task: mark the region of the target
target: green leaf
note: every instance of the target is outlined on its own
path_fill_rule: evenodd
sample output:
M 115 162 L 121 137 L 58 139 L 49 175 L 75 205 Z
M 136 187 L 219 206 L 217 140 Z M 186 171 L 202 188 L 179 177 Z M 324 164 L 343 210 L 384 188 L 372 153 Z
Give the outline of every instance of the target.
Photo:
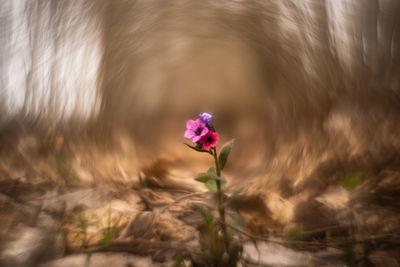
M 178 253 L 178 255 L 177 253 L 175 259 L 175 263 L 174 267 L 181 267 L 185 266 L 183 264 L 183 260 L 182 256 Z
M 292 224 L 284 227 L 283 232 L 283 237 L 282 235 L 283 240 L 288 241 L 299 241 L 303 240 L 303 229 L 301 225 L 293 224 Z
M 206 226 L 207 230 L 210 240 L 210 250 L 213 255 L 215 252 L 216 245 L 215 232 L 213 221 L 213 217 L 211 213 L 208 209 L 203 206 L 199 205 L 195 205 L 196 209 L 201 213 Z
M 86 233 L 88 225 L 88 221 L 85 217 L 83 213 L 80 213 L 78 220 L 78 225 L 77 225 L 83 233 Z
M 185 145 L 194 150 L 198 152 L 204 152 L 208 153 L 212 155 L 212 152 L 208 151 L 210 150 L 205 150 L 205 149 L 193 146 L 186 143 L 184 143 Z
M 111 243 L 113 236 L 113 232 L 114 232 L 111 226 L 111 203 L 108 210 L 107 228 L 104 230 L 103 235 L 103 242 L 105 247 L 108 248 L 111 244 Z
M 215 193 L 216 191 L 217 193 L 217 185 L 216 180 L 210 180 L 206 182 L 205 185 L 208 189 L 210 191 Z M 224 191 L 226 187 L 227 182 L 225 178 L 224 178 L 222 174 L 221 175 L 220 179 L 221 183 L 221 190 Z
M 362 180 L 361 177 L 361 173 L 357 172 L 358 173 L 353 173 L 346 176 L 341 179 L 341 184 L 346 190 L 350 191 L 354 190 L 357 186 L 361 184 Z
M 218 159 L 220 170 L 223 170 L 227 161 L 229 154 L 232 148 L 233 144 L 235 140 L 236 139 L 232 139 L 224 145 L 220 151 L 219 157 Z
M 216 172 L 215 167 L 210 167 L 207 172 L 207 173 L 211 173 L 216 174 Z
M 113 236 L 113 232 L 111 228 L 106 229 L 103 233 L 103 243 L 106 248 L 108 248 L 111 244 L 111 243 Z
M 204 183 L 206 183 L 210 181 L 214 181 L 215 182 L 217 180 L 222 181 L 222 179 L 215 174 L 211 172 L 206 172 L 208 173 L 202 173 L 196 176 L 195 179 L 197 181 Z

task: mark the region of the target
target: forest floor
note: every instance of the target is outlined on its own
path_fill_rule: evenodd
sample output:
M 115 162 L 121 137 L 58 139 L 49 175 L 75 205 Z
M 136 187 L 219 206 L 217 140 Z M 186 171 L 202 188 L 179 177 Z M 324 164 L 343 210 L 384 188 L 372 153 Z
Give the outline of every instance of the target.
M 196 207 L 200 205 L 208 207 L 215 215 L 216 211 L 214 195 L 193 180 L 194 172 L 201 167 L 191 166 L 187 158 L 170 158 L 160 157 L 140 167 L 138 173 L 126 171 L 126 179 L 110 182 L 98 179 L 96 183 L 66 183 L 36 178 L 46 174 L 37 172 L 39 167 L 53 162 L 59 174 L 70 175 L 69 164 L 60 167 L 57 161 L 45 160 L 41 163 L 29 157 L 24 160 L 36 165 L 31 171 L 39 174 L 28 179 L 15 173 L 14 179 L 10 177 L 12 155 L 3 161 L 2 171 L 9 176 L 0 180 L 0 266 L 175 266 L 177 257 L 183 257 L 182 266 L 189 265 L 189 257 L 201 254 L 205 234 L 203 218 Z M 289 190 L 286 183 L 276 186 L 261 186 L 256 178 L 245 182 L 233 178 L 227 187 L 226 194 L 230 194 L 238 188 L 243 186 L 243 191 L 230 205 L 227 211 L 228 222 L 234 221 L 235 214 L 240 214 L 245 223 L 230 230 L 238 234 L 243 245 L 242 266 L 400 266 L 400 195 L 400 166 L 395 159 L 373 173 L 363 174 L 369 177 L 358 184 L 357 173 L 335 182 L 326 183 L 322 186 L 310 178 L 302 190 Z M 81 177 L 89 176 L 84 170 L 74 167 L 73 172 Z M 317 169 L 319 177 L 328 174 L 326 165 Z M 125 168 L 118 169 L 118 164 L 111 167 L 123 173 Z M 337 170 L 329 171 L 331 176 Z

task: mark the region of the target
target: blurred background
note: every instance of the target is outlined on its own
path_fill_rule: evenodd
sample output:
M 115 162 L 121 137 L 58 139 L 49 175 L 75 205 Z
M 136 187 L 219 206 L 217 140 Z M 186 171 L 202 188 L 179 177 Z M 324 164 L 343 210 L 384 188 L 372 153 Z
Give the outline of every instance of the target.
M 2 0 L 0 4 L 0 168 L 1 236 L 5 241 L 0 259 L 7 266 L 30 266 L 82 251 L 82 229 L 76 226 L 83 210 L 100 209 L 99 205 L 122 199 L 136 211 L 119 210 L 123 219 L 113 238 L 118 240 L 126 228 L 145 210 L 151 210 L 155 200 L 165 203 L 178 197 L 177 188 L 192 191 L 203 190 L 192 181 L 195 174 L 212 165 L 212 159 L 189 150 L 182 143 L 186 120 L 195 118 L 201 112 L 213 113 L 213 122 L 221 137 L 220 143 L 237 138 L 226 172 L 230 188 L 245 186 L 245 195 L 236 208 L 252 206 L 255 212 L 245 215 L 247 230 L 255 234 L 282 234 L 290 227 L 307 231 L 329 226 L 331 230 L 322 232 L 322 240 L 351 235 L 366 241 L 371 235 L 385 235 L 383 243 L 359 242 L 362 246 L 348 248 L 339 258 L 345 263 L 384 266 L 399 266 L 399 224 L 400 156 L 400 2 L 396 0 L 292 0 L 274 1 L 242 0 L 198 1 L 116 0 L 112 1 Z M 49 215 L 55 221 L 54 232 L 59 233 L 60 250 L 50 252 L 37 248 L 22 255 L 20 249 L 34 247 L 50 228 L 38 218 Z M 142 265 L 169 261 L 171 251 Z M 96 196 L 81 204 L 82 197 L 78 192 Z M 121 194 L 134 194 L 137 200 L 126 200 Z M 383 217 L 388 222 L 384 230 L 379 223 Z M 46 206 L 58 215 L 44 213 Z M 317 236 L 306 236 L 310 240 L 321 237 L 319 231 Z M 101 230 L 93 226 L 93 236 Z M 139 253 L 153 255 L 153 250 Z M 343 209 L 353 216 L 342 215 Z M 179 241 L 184 237 L 170 237 Z M 135 193 L 125 192 L 130 187 Z M 43 240 L 43 249 L 49 245 Z M 158 235 L 146 239 L 162 238 Z

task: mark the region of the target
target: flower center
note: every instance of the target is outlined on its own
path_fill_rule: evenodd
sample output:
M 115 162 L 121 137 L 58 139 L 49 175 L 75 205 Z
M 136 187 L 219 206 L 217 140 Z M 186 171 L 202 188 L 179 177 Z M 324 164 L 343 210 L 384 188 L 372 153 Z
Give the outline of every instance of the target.
M 209 143 L 212 143 L 214 141 L 213 136 L 209 136 L 207 139 L 208 144 Z
M 202 131 L 200 128 L 197 128 L 197 130 L 195 132 L 196 135 L 200 135 Z

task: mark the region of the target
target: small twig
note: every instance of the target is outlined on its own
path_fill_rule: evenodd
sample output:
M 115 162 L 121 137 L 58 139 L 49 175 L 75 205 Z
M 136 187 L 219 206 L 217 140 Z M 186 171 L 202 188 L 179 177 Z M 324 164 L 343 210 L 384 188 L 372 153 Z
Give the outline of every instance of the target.
M 349 240 L 338 242 L 327 242 L 321 243 L 323 242 L 307 241 L 295 241 L 275 240 L 261 237 L 253 235 L 238 228 L 229 224 L 226 226 L 248 237 L 253 240 L 259 240 L 267 242 L 275 243 L 280 244 L 304 245 L 316 245 L 321 246 L 332 247 L 336 248 L 340 245 L 345 244 L 362 243 L 381 240 L 390 237 L 397 237 L 397 234 L 384 234 L 373 236 L 369 237 L 371 238 L 366 238 L 362 240 Z
M 194 192 L 196 193 L 191 193 L 183 196 L 176 199 L 171 203 L 168 204 L 162 207 L 159 211 L 161 213 L 162 213 L 168 208 L 172 205 L 177 203 L 185 199 L 197 196 L 199 196 L 204 195 L 209 193 L 207 192 Z
M 329 225 L 331 226 L 327 226 L 319 228 L 315 228 L 307 231 L 303 231 L 302 234 L 306 236 L 309 236 L 325 232 L 331 230 L 343 229 L 347 228 L 347 226 L 335 225 Z
M 260 259 L 258 259 L 258 262 L 255 262 L 247 258 L 243 258 L 243 261 L 248 264 L 254 265 L 258 267 L 258 266 L 261 267 L 269 267 L 272 265 L 268 264 L 264 264 L 260 262 Z
M 174 242 L 154 241 L 150 241 L 139 238 L 141 239 L 126 241 L 113 241 L 108 247 L 104 245 L 91 245 L 84 247 L 80 247 L 72 250 L 70 254 L 81 253 L 90 253 L 108 251 L 121 251 L 133 253 L 143 253 L 147 254 L 152 251 L 159 249 L 174 249 L 185 252 L 189 252 L 196 249 L 182 242 Z
M 326 245 L 324 244 L 319 242 L 311 241 L 286 241 L 282 240 L 282 241 L 265 238 L 253 235 L 238 228 L 229 224 L 227 224 L 227 228 L 228 227 L 248 237 L 252 239 L 259 240 L 267 242 L 275 243 L 280 244 L 289 244 L 308 245 Z
M 196 196 L 199 196 L 204 195 L 210 193 L 208 192 L 196 192 L 194 193 L 188 194 L 178 198 L 173 201 L 173 203 L 176 203 L 184 199 L 189 198 Z

